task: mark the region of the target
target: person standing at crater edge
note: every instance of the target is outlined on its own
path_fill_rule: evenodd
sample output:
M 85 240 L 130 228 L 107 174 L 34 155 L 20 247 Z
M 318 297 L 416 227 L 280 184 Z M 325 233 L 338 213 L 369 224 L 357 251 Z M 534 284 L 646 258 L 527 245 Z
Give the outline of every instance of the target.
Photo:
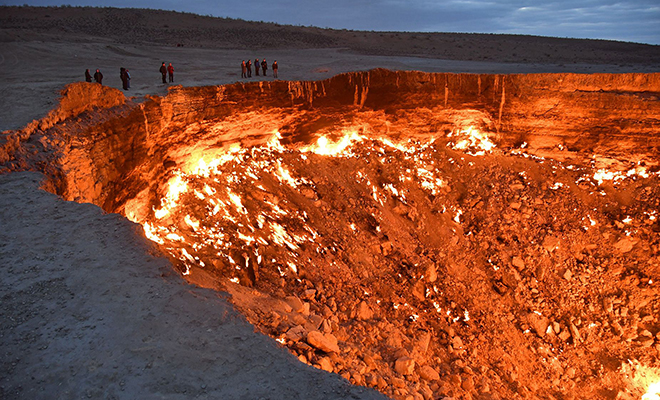
M 174 82 L 174 69 L 171 63 L 170 62 L 167 68 L 169 78 L 169 82 L 172 83 Z
M 89 71 L 89 69 L 86 69 L 85 74 L 85 78 L 86 82 L 92 82 L 92 77 Z
M 250 59 L 248 59 L 246 65 L 247 72 L 247 76 L 249 79 L 252 75 L 252 64 Z
M 241 78 L 247 78 L 247 69 L 245 60 L 243 60 L 241 64 Z
M 263 75 L 264 76 L 266 76 L 267 75 L 266 70 L 267 72 L 268 66 L 266 60 L 267 59 L 263 59 L 262 63 L 261 64 Z
M 276 80 L 278 77 L 278 67 L 277 60 L 274 60 L 274 61 L 272 65 L 273 75 Z
M 167 67 L 165 66 L 165 62 L 162 62 L 162 64 L 159 70 L 162 76 L 162 83 L 167 84 L 166 78 L 167 72 Z
M 128 90 L 127 83 L 127 78 L 126 71 L 124 67 L 121 67 L 120 70 L 120 78 L 122 82 L 122 87 L 124 90 Z
M 260 66 L 259 60 L 257 57 L 254 62 L 255 70 L 255 75 L 258 76 L 259 76 L 259 64 Z
M 94 81 L 102 85 L 103 75 L 98 68 L 96 71 L 94 75 Z

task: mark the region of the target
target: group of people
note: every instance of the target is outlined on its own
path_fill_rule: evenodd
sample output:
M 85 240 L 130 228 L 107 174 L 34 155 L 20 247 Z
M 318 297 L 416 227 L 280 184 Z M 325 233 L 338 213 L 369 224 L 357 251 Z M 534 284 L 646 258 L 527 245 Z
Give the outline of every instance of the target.
M 98 68 L 96 70 L 93 76 L 94 81 L 102 85 L 103 75 Z M 92 82 L 92 76 L 90 73 L 89 69 L 86 69 L 85 74 L 85 78 L 86 82 Z
M 260 63 L 258 58 L 254 59 L 254 64 L 248 58 L 247 63 L 244 59 L 241 64 L 242 78 L 247 78 L 252 77 L 252 66 L 254 65 L 255 75 L 260 76 L 259 71 L 261 67 L 263 76 L 267 76 L 268 64 L 265 58 Z M 272 64 L 273 76 L 274 78 L 278 78 L 278 65 L 276 59 Z
M 90 73 L 89 69 L 86 69 L 85 74 L 85 78 L 86 82 L 92 82 L 93 77 L 94 81 L 102 85 L 103 83 L 103 75 L 99 69 L 96 70 L 93 76 Z M 120 78 L 122 82 L 122 86 L 124 90 L 128 90 L 130 87 L 130 83 L 131 77 L 128 69 L 121 67 L 120 70 Z
M 259 76 L 261 68 L 262 76 L 267 76 L 268 64 L 265 58 L 260 62 L 258 58 L 254 60 L 254 64 L 252 64 L 251 60 L 243 60 L 241 65 L 242 73 L 241 78 L 247 78 L 252 77 L 252 66 L 254 65 L 255 76 Z M 170 83 L 174 82 L 174 68 L 170 62 L 167 66 L 163 61 L 159 70 L 162 77 L 162 83 L 167 84 L 169 79 Z M 129 90 L 131 78 L 128 68 L 120 67 L 120 78 L 122 82 L 122 86 L 124 90 Z M 98 68 L 92 77 L 89 69 L 86 69 L 85 74 L 85 78 L 86 82 L 92 82 L 92 78 L 96 82 L 102 85 L 103 75 Z M 276 59 L 271 66 L 274 78 L 278 78 L 278 65 Z
M 162 83 L 166 84 L 169 82 L 165 79 L 169 76 L 169 81 L 170 83 L 174 82 L 174 69 L 171 63 L 170 62 L 168 66 L 165 66 L 165 62 L 163 62 L 159 70 L 162 76 Z

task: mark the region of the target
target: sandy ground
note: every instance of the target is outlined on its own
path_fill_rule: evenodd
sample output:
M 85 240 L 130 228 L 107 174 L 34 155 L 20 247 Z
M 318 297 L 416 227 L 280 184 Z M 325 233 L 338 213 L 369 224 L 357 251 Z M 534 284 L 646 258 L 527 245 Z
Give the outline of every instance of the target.
M 97 68 L 104 74 L 103 84 L 119 89 L 123 88 L 118 74 L 121 66 L 128 68 L 132 77 L 130 90 L 126 91 L 127 96 L 140 98 L 147 94 L 164 95 L 169 85 L 162 84 L 159 69 L 162 62 L 172 63 L 175 68 L 175 84 L 187 86 L 218 85 L 244 81 L 273 80 L 270 64 L 277 59 L 279 67 L 279 78 L 283 80 L 321 80 L 343 72 L 366 70 L 379 67 L 395 70 L 417 70 L 430 72 L 479 73 L 498 73 L 502 74 L 556 72 L 627 72 L 631 68 L 612 65 L 592 65 L 526 64 L 476 61 L 444 60 L 414 57 L 361 55 L 341 49 L 302 49 L 250 51 L 182 48 L 144 45 L 121 45 L 114 43 L 93 42 L 81 44 L 36 41 L 4 43 L 0 52 L 0 86 L 5 94 L 0 99 L 0 130 L 17 129 L 33 120 L 41 117 L 56 104 L 59 92 L 66 83 L 84 80 L 84 72 L 88 67 L 92 75 Z M 267 77 L 253 75 L 250 79 L 242 79 L 240 65 L 242 59 L 266 59 L 270 65 Z
M 162 84 L 159 69 L 162 62 L 172 63 L 175 69 L 175 84 L 187 86 L 216 85 L 273 78 L 270 68 L 273 60 L 278 60 L 280 80 L 321 80 L 343 72 L 366 70 L 379 67 L 395 70 L 414 70 L 434 72 L 508 74 L 519 73 L 556 73 L 560 72 L 597 73 L 660 72 L 660 46 L 645 46 L 644 51 L 649 53 L 648 61 L 636 63 L 629 60 L 637 51 L 634 45 L 628 54 L 600 52 L 597 57 L 581 49 L 590 43 L 595 46 L 603 41 L 580 40 L 552 48 L 553 58 L 529 56 L 524 63 L 518 53 L 507 53 L 490 43 L 469 44 L 472 39 L 470 35 L 457 36 L 442 55 L 409 56 L 410 50 L 427 41 L 421 39 L 393 40 L 387 52 L 391 55 L 372 55 L 385 52 L 382 48 L 364 41 L 355 46 L 353 35 L 345 32 L 346 42 L 337 41 L 337 46 L 329 48 L 296 45 L 292 47 L 264 48 L 241 50 L 233 48 L 185 47 L 155 43 L 124 43 L 125 38 L 111 39 L 50 32 L 26 35 L 22 29 L 0 29 L 0 84 L 4 94 L 0 98 L 0 131 L 20 128 L 35 119 L 41 118 L 55 105 L 61 89 L 68 83 L 84 80 L 85 68 L 93 74 L 97 67 L 104 74 L 104 85 L 122 89 L 118 70 L 122 67 L 129 69 L 132 79 L 127 96 L 140 98 L 147 94 L 164 95 L 169 85 Z M 253 75 L 250 79 L 241 79 L 240 61 L 255 58 L 268 60 L 269 68 L 267 77 Z M 529 43 L 530 37 L 520 37 L 522 51 L 550 45 Z M 462 53 L 463 48 L 474 48 L 474 52 Z M 573 54 L 586 54 L 583 58 L 576 56 L 568 63 Z M 516 44 L 505 43 L 505 47 L 518 48 Z M 380 35 L 371 34 L 381 40 Z
M 30 172 L 0 176 L 0 348 L 0 399 L 104 398 L 109 399 L 185 398 L 268 399 L 380 398 L 379 394 L 365 388 L 352 387 L 343 379 L 302 364 L 270 338 L 257 334 L 220 294 L 188 285 L 139 233 L 137 226 L 120 216 L 104 214 L 97 206 L 67 202 L 39 189 L 39 175 Z M 278 59 L 281 80 L 320 80 L 342 72 L 377 68 L 441 72 L 499 73 L 574 72 L 658 72 L 657 65 L 625 65 L 616 60 L 600 63 L 527 62 L 521 63 L 414 57 L 402 55 L 367 55 L 343 48 L 289 48 L 249 50 L 179 47 L 161 44 L 125 44 L 109 39 L 61 35 L 18 35 L 16 29 L 0 32 L 0 131 L 18 128 L 45 115 L 56 103 L 59 91 L 66 83 L 82 80 L 85 69 L 102 69 L 105 84 L 120 89 L 119 67 L 128 68 L 133 78 L 127 96 L 163 95 L 169 86 L 160 83 L 159 67 L 162 60 L 175 65 L 175 83 L 188 86 L 225 84 L 240 81 L 240 60 L 250 58 Z
M 105 214 L 96 206 L 65 201 L 39 189 L 40 175 L 35 173 L 18 173 L 0 176 L 0 261 L 2 302 L 0 332 L 2 359 L 0 366 L 0 399 L 156 399 L 303 399 L 326 398 L 381 398 L 378 394 L 366 388 L 352 386 L 337 375 L 328 374 L 300 362 L 269 338 L 259 334 L 237 313 L 221 294 L 185 284 L 166 259 L 156 256 L 157 251 L 138 233 L 140 228 L 117 214 Z

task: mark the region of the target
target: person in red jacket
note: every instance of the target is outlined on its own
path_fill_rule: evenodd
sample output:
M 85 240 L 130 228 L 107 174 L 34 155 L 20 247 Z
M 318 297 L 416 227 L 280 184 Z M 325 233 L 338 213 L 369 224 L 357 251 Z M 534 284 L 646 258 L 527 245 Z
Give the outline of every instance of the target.
M 174 82 L 174 69 L 171 63 L 170 62 L 167 68 L 168 73 L 169 77 L 169 82 Z

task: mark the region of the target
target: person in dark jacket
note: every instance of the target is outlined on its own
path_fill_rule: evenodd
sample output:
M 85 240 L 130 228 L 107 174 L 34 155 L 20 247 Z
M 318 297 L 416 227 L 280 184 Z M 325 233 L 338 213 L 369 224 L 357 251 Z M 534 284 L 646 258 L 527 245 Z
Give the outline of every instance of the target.
M 278 65 L 276 60 L 275 59 L 272 65 L 273 74 L 274 78 L 278 79 Z
M 167 68 L 169 78 L 169 82 L 174 82 L 174 69 L 171 63 L 170 62 Z
M 254 63 L 255 69 L 255 75 L 258 76 L 259 76 L 259 66 L 260 64 L 258 59 L 259 58 L 255 59 Z
M 265 76 L 267 75 L 266 72 L 268 68 L 268 66 L 266 60 L 267 59 L 263 59 L 263 61 L 261 63 L 262 70 L 263 74 L 263 76 Z
M 166 84 L 167 83 L 166 79 L 167 73 L 167 67 L 165 66 L 165 62 L 163 62 L 159 70 L 162 76 L 162 83 Z
M 103 75 L 100 71 L 101 70 L 97 69 L 94 75 L 94 81 L 102 85 Z
M 247 72 L 247 76 L 249 79 L 252 75 L 252 65 L 251 60 L 248 59 L 246 65 Z
M 243 60 L 241 64 L 241 77 L 243 78 L 247 78 L 247 69 L 245 60 Z
M 128 79 L 127 77 L 125 68 L 121 67 L 120 70 L 120 78 L 122 82 L 122 87 L 124 90 L 128 90 Z
M 89 71 L 89 69 L 86 69 L 85 74 L 85 78 L 86 82 L 92 82 L 92 77 Z

